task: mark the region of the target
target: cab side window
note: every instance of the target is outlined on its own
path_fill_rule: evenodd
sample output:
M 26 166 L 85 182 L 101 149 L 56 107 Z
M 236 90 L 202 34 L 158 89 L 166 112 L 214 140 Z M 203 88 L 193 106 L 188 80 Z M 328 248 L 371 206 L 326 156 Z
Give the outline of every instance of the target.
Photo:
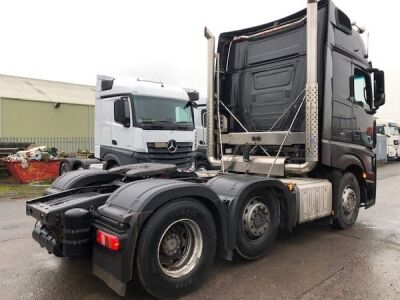
M 115 122 L 119 123 L 125 126 L 129 126 L 130 124 L 130 115 L 129 102 L 126 98 L 122 98 L 117 100 L 114 102 L 114 118 Z
M 377 125 L 376 130 L 377 133 L 380 134 L 385 135 L 385 129 L 383 125 Z
M 369 75 L 362 71 L 358 69 L 355 69 L 354 72 L 353 80 L 353 84 L 354 100 L 356 104 L 362 107 L 366 110 L 370 110 L 371 108 L 372 100 L 371 85 L 371 81 Z

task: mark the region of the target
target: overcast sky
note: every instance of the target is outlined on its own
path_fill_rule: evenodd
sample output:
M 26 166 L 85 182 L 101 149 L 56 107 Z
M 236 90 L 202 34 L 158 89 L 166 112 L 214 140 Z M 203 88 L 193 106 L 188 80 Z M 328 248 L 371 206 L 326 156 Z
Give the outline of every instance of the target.
M 81 0 L 65 0 L 31 1 L 8 0 L 0 3 L 1 16 L 0 20 L 1 32 L 0 73 L 37 78 L 94 85 L 96 74 L 135 76 L 151 79 L 158 79 L 171 84 L 196 88 L 205 92 L 206 84 L 206 41 L 202 34 L 205 24 L 217 35 L 222 32 L 254 26 L 278 19 L 306 7 L 306 0 L 261 1 L 211 0 L 194 1 L 162 0 L 125 1 Z M 380 110 L 378 115 L 400 119 L 400 93 L 397 88 L 400 84 L 400 61 L 398 57 L 400 40 L 397 32 L 400 6 L 397 1 L 387 0 L 376 1 L 368 0 L 336 0 L 335 3 L 353 20 L 366 27 L 370 34 L 370 58 L 375 66 L 385 70 L 386 77 L 387 105 Z

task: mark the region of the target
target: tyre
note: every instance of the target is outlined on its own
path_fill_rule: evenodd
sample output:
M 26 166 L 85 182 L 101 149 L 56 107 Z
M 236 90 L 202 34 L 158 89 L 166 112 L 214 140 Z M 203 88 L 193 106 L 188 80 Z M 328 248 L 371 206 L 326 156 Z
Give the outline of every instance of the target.
M 334 228 L 339 229 L 345 229 L 351 226 L 355 223 L 358 216 L 360 205 L 360 196 L 361 198 L 359 183 L 357 179 L 353 173 L 345 173 L 340 180 L 338 189 L 337 194 L 333 196 L 336 197 L 336 201 L 337 205 L 336 210 L 337 214 L 333 221 Z
M 199 161 L 197 164 L 196 170 L 197 169 L 199 171 L 206 171 L 210 170 L 210 166 L 208 162 L 204 161 Z
M 66 173 L 71 171 L 72 169 L 71 164 L 70 166 L 69 162 L 65 161 L 63 162 L 62 162 L 60 167 L 59 170 L 59 174 L 60 176 Z
M 214 260 L 216 249 L 216 229 L 212 215 L 204 205 L 194 199 L 186 198 L 176 200 L 163 206 L 152 215 L 146 224 L 140 236 L 135 265 L 137 276 L 143 288 L 154 297 L 164 299 L 173 299 L 189 293 L 201 284 Z
M 116 167 L 119 167 L 119 164 L 116 162 L 112 160 L 110 160 L 106 162 L 106 170 L 109 170 Z
M 279 211 L 279 205 L 277 197 L 270 191 L 263 190 L 251 194 L 246 201 L 241 204 L 239 216 L 237 222 L 237 241 L 236 252 L 242 257 L 246 259 L 256 259 L 261 257 L 266 254 L 271 247 L 276 237 L 279 227 L 280 218 Z

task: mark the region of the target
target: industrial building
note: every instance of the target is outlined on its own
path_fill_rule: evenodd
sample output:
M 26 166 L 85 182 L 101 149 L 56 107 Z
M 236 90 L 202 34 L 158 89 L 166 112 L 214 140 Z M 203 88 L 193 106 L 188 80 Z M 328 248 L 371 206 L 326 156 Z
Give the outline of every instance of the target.
M 62 151 L 91 150 L 94 136 L 94 116 L 95 90 L 94 86 L 83 85 L 4 75 L 0 75 L 0 142 L 33 142 L 51 147 L 61 148 Z

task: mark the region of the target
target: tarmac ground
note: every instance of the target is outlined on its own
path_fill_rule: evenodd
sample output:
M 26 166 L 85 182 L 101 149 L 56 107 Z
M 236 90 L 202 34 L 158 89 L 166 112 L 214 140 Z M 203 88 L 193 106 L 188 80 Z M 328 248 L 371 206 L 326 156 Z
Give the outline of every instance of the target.
M 343 231 L 336 231 L 325 221 L 318 221 L 298 226 L 293 232 L 281 231 L 270 253 L 257 261 L 247 262 L 237 260 L 230 262 L 217 259 L 206 282 L 196 291 L 185 298 L 190 299 L 292 299 L 338 298 L 349 299 L 400 299 L 400 163 L 392 162 L 378 169 L 378 181 L 377 202 L 375 206 L 367 210 L 361 209 L 357 223 L 350 229 Z M 25 215 L 25 199 L 0 199 L 0 299 L 124 299 L 118 296 L 99 279 L 91 274 L 91 265 L 89 260 L 72 260 L 49 255 L 30 237 L 35 221 Z M 147 294 L 139 290 L 135 284 L 130 284 L 125 299 L 150 299 Z

